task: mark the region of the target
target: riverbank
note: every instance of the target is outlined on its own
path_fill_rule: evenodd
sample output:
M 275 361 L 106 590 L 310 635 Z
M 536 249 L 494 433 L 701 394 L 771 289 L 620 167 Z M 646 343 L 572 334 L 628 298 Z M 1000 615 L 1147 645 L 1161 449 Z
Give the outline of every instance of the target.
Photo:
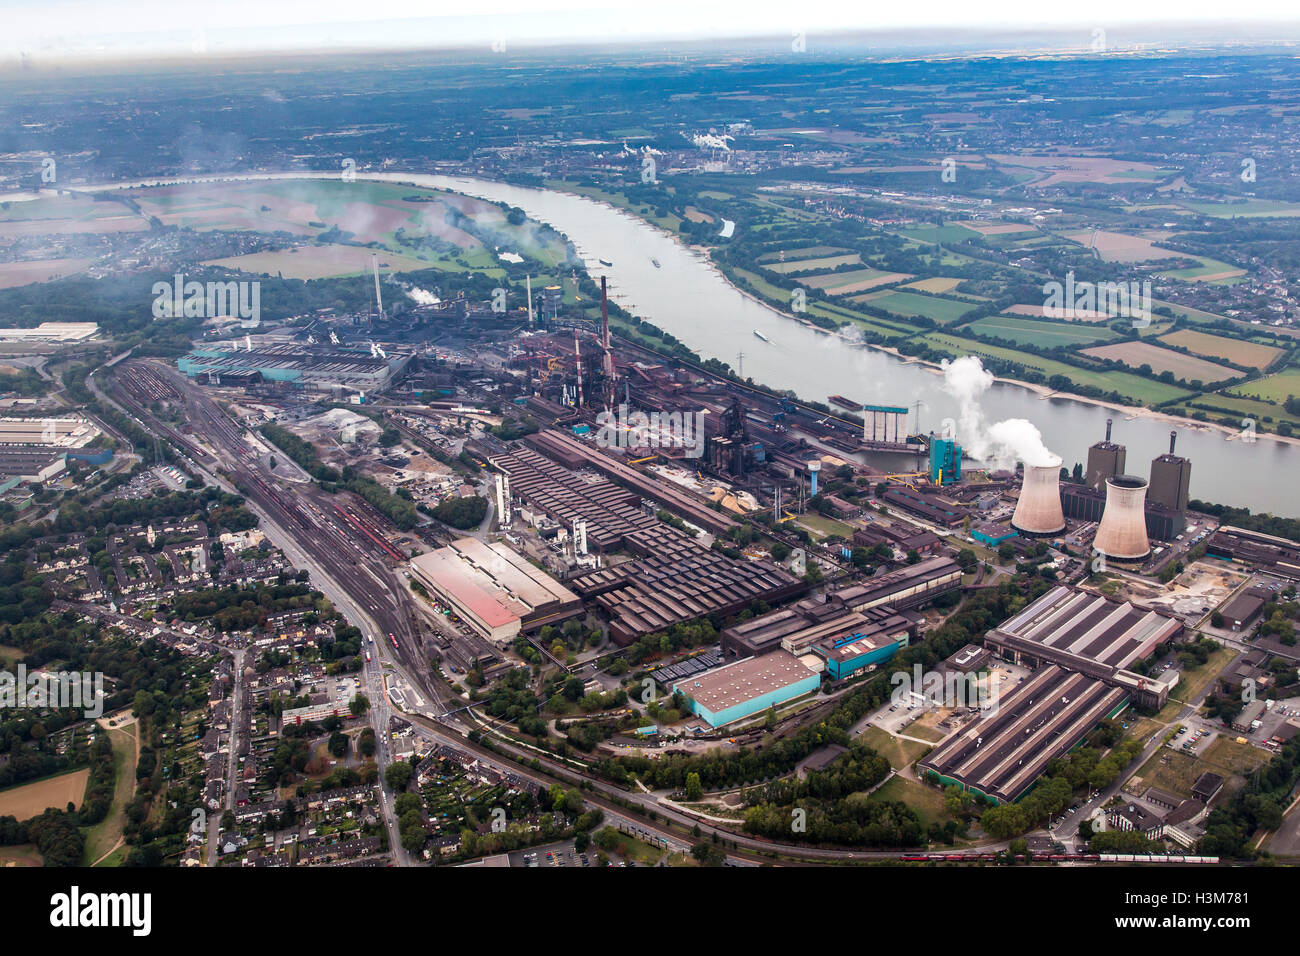
M 663 235 L 706 264 L 709 271 L 743 297 L 787 321 L 791 321 L 823 337 L 837 338 L 847 346 L 870 349 L 890 356 L 901 364 L 914 366 L 938 377 L 944 375 L 941 364 L 901 353 L 894 347 L 865 341 L 839 330 L 831 330 L 778 308 L 759 296 L 733 282 L 713 259 L 711 247 L 686 242 L 677 234 L 627 208 L 593 196 L 563 188 L 561 180 L 551 180 L 545 188 L 607 208 Z M 1114 411 L 1128 421 L 1140 419 L 1164 423 L 1183 429 L 1223 435 L 1225 441 L 1243 440 L 1243 429 L 1208 421 L 1202 421 L 1139 405 L 1130 405 L 1083 395 L 1009 377 L 994 376 L 995 383 L 1024 389 L 1044 400 L 1059 399 Z M 1273 432 L 1256 432 L 1253 440 L 1266 438 L 1285 445 L 1300 446 L 1300 436 L 1287 437 Z M 801 399 L 824 403 L 826 396 L 805 396 Z M 653 325 L 653 319 L 641 318 Z
M 863 342 L 842 332 L 824 329 L 778 308 L 731 282 L 712 259 L 710 248 L 684 242 L 680 236 L 622 206 L 578 192 L 553 186 L 537 187 L 514 186 L 503 181 L 478 180 L 471 176 L 437 173 L 396 172 L 359 174 L 357 179 L 453 192 L 499 201 L 483 194 L 477 184 L 493 190 L 512 189 L 540 194 L 553 193 L 612 211 L 623 219 L 667 237 L 675 247 L 700 264 L 732 292 L 762 308 L 764 312 L 818 333 L 818 339 L 837 335 L 843 344 L 886 354 L 900 366 L 914 365 L 938 377 L 943 373 L 940 364 L 900 354 L 896 348 Z M 996 382 L 1026 390 L 1044 400 L 1057 399 L 1111 411 L 1130 421 L 1139 419 L 1163 423 L 1208 435 L 1221 433 L 1227 441 L 1240 438 L 1239 429 L 1212 422 L 1204 422 L 1163 411 L 1094 398 L 1012 378 L 997 377 Z M 93 192 L 137 186 L 158 186 L 191 183 L 243 182 L 252 180 L 331 179 L 340 175 L 334 172 L 301 171 L 284 173 L 261 172 L 230 175 L 159 177 L 131 182 L 80 187 L 80 191 Z M 1266 437 L 1282 445 L 1300 445 L 1300 438 L 1260 432 L 1257 437 Z M 788 389 L 806 396 L 804 401 L 824 402 L 825 395 L 810 395 L 808 385 Z M 576 248 L 578 243 L 566 230 L 554 222 L 546 222 Z M 705 353 L 698 344 L 686 341 L 679 333 L 674 336 L 699 357 Z M 587 271 L 595 271 L 598 260 L 594 255 L 581 254 Z M 666 332 L 673 332 L 652 315 L 643 319 Z M 769 385 L 770 375 L 761 375 L 753 379 L 776 389 L 780 385 Z M 533 216 L 540 221 L 547 221 L 543 216 Z
M 1061 399 L 1111 410 L 1123 415 L 1126 421 L 1141 419 L 1165 422 L 1185 429 L 1222 433 L 1227 441 L 1242 439 L 1242 430 L 1213 422 L 1205 422 L 1143 406 L 1133 406 L 1055 389 L 1048 386 L 994 375 L 994 382 L 1023 389 L 1037 395 L 1041 400 Z M 888 355 L 903 364 L 910 364 L 938 377 L 944 376 L 941 364 L 914 356 L 904 355 L 895 347 L 865 342 L 838 330 L 830 330 L 776 308 L 769 302 L 732 282 L 712 260 L 706 247 L 691 245 L 685 247 L 692 251 L 702 251 L 710 266 L 710 270 L 742 296 L 772 312 L 824 336 L 836 337 L 851 347 L 871 349 Z M 1265 438 L 1293 446 L 1300 445 L 1300 437 L 1290 437 L 1270 432 L 1257 432 L 1255 440 Z M 653 228 L 655 224 L 640 220 Z

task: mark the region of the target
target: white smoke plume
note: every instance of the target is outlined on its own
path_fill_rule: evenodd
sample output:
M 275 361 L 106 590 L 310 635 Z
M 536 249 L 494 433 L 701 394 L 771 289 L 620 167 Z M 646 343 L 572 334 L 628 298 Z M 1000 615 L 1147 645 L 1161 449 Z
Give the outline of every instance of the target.
M 942 362 L 944 390 L 958 401 L 957 436 L 966 451 L 979 460 L 987 461 L 999 468 L 1012 468 L 1016 460 L 1035 466 L 1059 466 L 1062 460 L 1045 446 L 1039 429 L 1026 419 L 1014 418 L 987 425 L 980 402 L 983 395 L 993 383 L 995 377 L 983 368 L 981 360 L 975 356 L 962 356 L 955 360 Z
M 433 293 L 418 287 L 414 287 L 405 293 L 419 305 L 437 305 L 441 300 Z

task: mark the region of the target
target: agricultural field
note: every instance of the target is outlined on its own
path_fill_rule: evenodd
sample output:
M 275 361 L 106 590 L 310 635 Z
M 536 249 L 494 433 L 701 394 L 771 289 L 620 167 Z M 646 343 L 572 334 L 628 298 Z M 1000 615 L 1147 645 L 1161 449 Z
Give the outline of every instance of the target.
M 807 259 L 792 260 L 788 258 L 783 262 L 775 262 L 765 265 L 766 271 L 784 275 L 798 272 L 811 271 L 809 272 L 832 270 L 844 265 L 854 264 L 860 266 L 861 260 L 857 253 L 845 255 L 838 255 Z
M 565 243 L 557 234 L 529 222 L 516 226 L 508 222 L 502 208 L 472 197 L 392 183 L 351 182 L 312 179 L 175 185 L 131 191 L 131 197 L 148 214 L 164 224 L 203 230 L 219 229 L 285 233 L 306 238 L 318 237 L 335 228 L 355 243 L 376 243 L 389 251 L 393 270 L 437 267 L 452 271 L 500 269 L 501 264 L 493 250 L 471 232 L 478 227 L 490 232 L 494 245 L 554 267 L 568 259 Z M 333 242 L 312 252 L 283 250 L 214 261 L 244 270 L 307 279 L 358 273 L 353 257 L 361 256 L 369 269 L 369 250 Z
M 27 820 L 52 807 L 62 809 L 69 803 L 79 806 L 84 798 L 90 771 L 88 767 L 0 791 L 0 816 L 12 816 L 19 820 Z
M 1282 406 L 1234 396 L 1225 391 L 1188 399 L 1185 409 L 1169 408 L 1170 412 L 1187 415 L 1200 411 L 1213 420 L 1229 419 L 1234 428 L 1243 419 L 1254 419 L 1269 431 L 1275 430 L 1271 425 L 1278 422 L 1288 422 L 1294 427 L 1300 427 L 1300 416 L 1289 415 Z
M 1300 216 L 1300 203 L 1274 200 L 1252 198 L 1243 200 L 1228 202 L 1190 201 L 1180 203 L 1183 207 L 1205 216 L 1224 219 L 1241 218 L 1293 217 Z
M 823 245 L 791 249 L 783 254 L 788 258 L 796 258 L 802 260 L 830 257 L 847 253 L 849 250 L 842 247 Z M 779 250 L 774 252 L 764 253 L 755 260 L 760 264 L 777 263 L 781 260 L 783 252 Z M 699 195 L 709 195 L 703 192 Z
M 1300 395 L 1300 369 L 1292 367 L 1257 381 L 1243 383 L 1226 390 L 1230 394 L 1256 399 L 1281 405 L 1290 396 Z
M 1110 370 L 1106 371 L 1085 369 L 1017 350 L 961 339 L 945 333 L 928 333 L 918 339 L 934 347 L 958 354 L 972 354 L 1005 359 L 1039 371 L 1048 376 L 1060 374 L 1079 385 L 1090 385 L 1108 392 L 1113 390 L 1128 399 L 1144 405 L 1155 405 L 1189 396 L 1188 389 L 1150 380 L 1131 373 Z
M 1205 257 L 1197 257 L 1199 265 L 1195 267 L 1170 271 L 1164 274 L 1172 278 L 1195 282 L 1231 283 L 1243 279 L 1246 275 L 1246 270 L 1235 267 L 1227 263 Z
M 1091 326 L 1000 316 L 993 316 L 980 319 L 968 325 L 967 329 L 978 334 L 1009 340 L 1021 344 L 1045 348 L 1064 346 L 1087 345 L 1116 338 L 1119 334 L 1105 326 Z
M 27 867 L 39 867 L 44 865 L 40 851 L 35 844 L 20 844 L 22 845 L 0 847 L 0 868 Z
M 931 277 L 904 284 L 901 288 L 936 294 L 941 294 L 954 290 L 964 279 L 952 277 Z
M 842 324 L 847 321 L 868 331 L 890 338 L 902 338 L 914 333 L 915 329 L 892 325 L 874 317 L 861 315 L 824 303 L 809 303 L 807 307 L 808 314 L 832 320 L 838 324 Z
M 1242 373 L 1231 368 L 1145 342 L 1126 342 L 1083 349 L 1082 354 L 1105 359 L 1117 360 L 1134 369 L 1146 365 L 1157 375 L 1167 371 L 1173 373 L 1175 377 L 1190 382 L 1198 380 L 1206 384 L 1241 377 Z
M 1165 170 L 1148 163 L 1127 161 L 1095 156 L 1074 156 L 1051 153 L 1043 155 L 988 154 L 986 158 L 1001 167 L 1023 168 L 1031 172 L 1033 181 L 1026 184 L 1038 188 L 1057 185 L 1066 182 L 1084 182 L 1104 184 L 1125 184 L 1135 179 L 1155 181 L 1173 173 L 1173 170 Z
M 932 225 L 911 227 L 895 230 L 898 234 L 921 243 L 934 244 L 961 242 L 980 237 L 980 233 L 960 225 L 951 224 L 940 227 Z
M 268 252 L 262 252 L 211 260 L 202 264 L 251 273 L 306 280 L 365 274 L 372 269 L 371 250 L 364 247 L 326 244 L 298 247 Z M 386 252 L 379 255 L 379 268 L 386 273 L 427 269 L 431 263 L 417 258 Z M 484 270 L 492 266 L 481 264 L 477 268 Z
M 93 260 L 85 258 L 57 258 L 32 261 L 0 262 L 0 289 L 20 286 L 32 283 L 52 281 L 74 275 L 84 270 Z
M 1227 321 L 1227 317 L 1207 312 L 1187 306 L 1153 299 L 1152 304 L 1153 308 L 1164 307 L 1168 309 L 1176 316 L 1197 324 L 1212 324 Z
M 788 303 L 791 295 L 789 290 L 774 285 L 757 274 L 736 267 L 734 271 L 735 275 L 761 294 L 778 302 Z
M 824 291 L 831 295 L 845 295 L 864 291 L 883 285 L 897 282 L 914 277 L 907 274 L 888 272 L 868 267 L 863 269 L 815 276 L 800 276 L 797 281 L 802 285 Z
M 1028 233 L 1038 233 L 1036 227 L 1028 224 L 1014 223 L 963 221 L 954 224 L 960 227 L 973 230 L 984 236 L 1018 236 Z
M 26 201 L 0 201 L 0 238 L 25 237 L 58 234 L 92 234 L 131 231 L 146 231 L 149 227 L 147 220 L 120 203 L 108 201 L 96 201 L 86 196 L 44 196 Z
M 1080 322 L 1101 322 L 1114 318 L 1109 313 L 1079 309 L 1068 310 L 1068 314 L 1060 317 L 1063 321 Z M 1018 304 L 1007 307 L 1003 312 L 1004 315 L 1027 316 L 1038 318 L 1046 318 L 1046 305 L 1030 304 Z
M 1160 247 L 1155 244 L 1155 237 L 1133 235 L 1103 230 L 1066 233 L 1065 238 L 1097 252 L 1104 261 L 1111 262 L 1134 263 L 1180 257 L 1182 253 Z M 1168 233 L 1159 233 L 1157 238 L 1167 238 Z
M 1218 358 L 1240 365 L 1262 369 L 1267 367 L 1284 352 L 1280 348 L 1192 330 L 1183 329 L 1160 337 L 1159 341 L 1185 348 L 1198 355 L 1210 358 Z
M 960 301 L 891 290 L 876 293 L 856 298 L 851 301 L 881 309 L 904 318 L 917 315 L 924 316 L 942 324 L 951 323 L 975 308 L 974 304 Z

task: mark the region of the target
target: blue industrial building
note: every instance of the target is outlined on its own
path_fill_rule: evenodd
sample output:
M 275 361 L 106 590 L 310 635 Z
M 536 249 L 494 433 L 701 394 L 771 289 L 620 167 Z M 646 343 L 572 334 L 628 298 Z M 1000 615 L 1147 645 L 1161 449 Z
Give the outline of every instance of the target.
M 930 440 L 929 479 L 932 484 L 945 485 L 960 481 L 961 477 L 962 447 L 953 439 L 933 437 Z
M 829 641 L 817 648 L 818 654 L 826 659 L 827 674 L 830 678 L 838 680 L 850 676 L 858 670 L 887 661 L 910 642 L 910 633 L 905 626 L 894 633 L 879 632 L 869 635 L 858 632 Z
M 820 675 L 810 669 L 787 651 L 779 650 L 757 657 L 747 658 L 725 666 L 690 677 L 673 685 L 673 693 L 681 692 L 689 700 L 691 711 L 715 728 L 747 718 L 790 700 L 817 691 L 820 685 Z
M 1017 536 L 1015 529 L 1006 524 L 986 523 L 972 528 L 971 535 L 974 539 L 990 546 L 996 547 L 1004 541 Z

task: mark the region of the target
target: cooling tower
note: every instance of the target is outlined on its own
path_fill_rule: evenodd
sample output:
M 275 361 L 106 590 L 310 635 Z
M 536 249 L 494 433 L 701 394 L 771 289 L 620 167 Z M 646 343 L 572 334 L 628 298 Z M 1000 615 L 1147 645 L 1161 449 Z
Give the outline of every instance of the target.
M 1106 480 L 1107 494 L 1105 507 L 1094 541 L 1094 548 L 1105 556 L 1119 560 L 1136 560 L 1144 558 L 1151 552 L 1146 527 L 1145 504 L 1148 482 L 1139 476 L 1118 475 Z
M 1059 461 L 1057 465 L 1043 466 L 1025 465 L 1020 497 L 1012 517 L 1012 526 L 1018 531 L 1030 536 L 1055 534 L 1066 528 L 1059 490 Z

